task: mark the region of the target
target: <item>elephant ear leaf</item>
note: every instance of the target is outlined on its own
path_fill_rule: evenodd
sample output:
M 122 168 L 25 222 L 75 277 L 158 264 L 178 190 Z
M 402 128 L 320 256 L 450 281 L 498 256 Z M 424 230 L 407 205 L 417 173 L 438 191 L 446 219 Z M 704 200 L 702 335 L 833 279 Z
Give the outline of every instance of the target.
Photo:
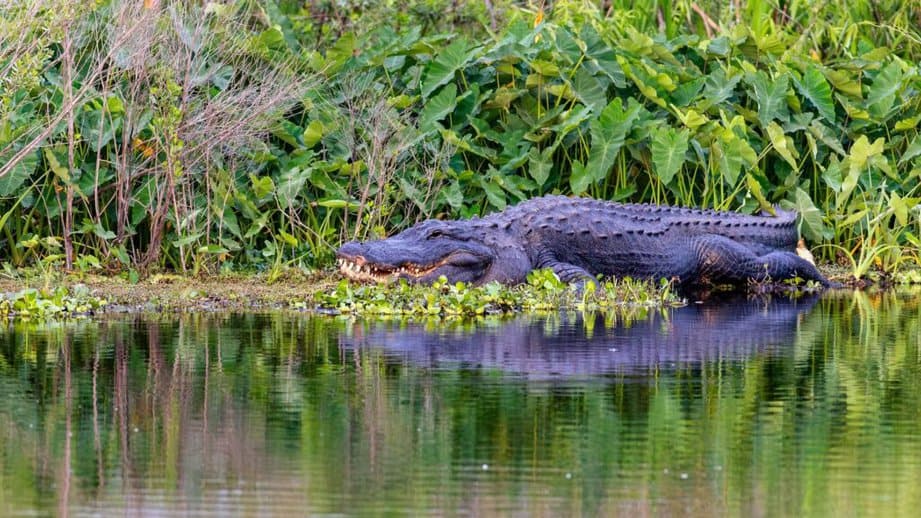
M 436 95 L 426 102 L 421 112 L 419 119 L 419 127 L 424 132 L 432 131 L 437 129 L 436 122 L 441 120 L 456 109 L 457 102 L 457 89 L 455 84 L 451 83 L 446 86 Z
M 834 103 L 830 86 L 820 71 L 814 66 L 809 66 L 803 76 L 802 81 L 795 80 L 797 89 L 818 111 L 821 116 L 833 124 L 835 121 L 835 112 Z
M 685 161 L 685 155 L 689 142 L 689 131 L 686 129 L 679 131 L 673 128 L 659 128 L 653 137 L 651 148 L 652 159 L 656 176 L 666 185 L 670 183 Z
M 466 65 L 473 56 L 473 52 L 468 47 L 466 39 L 460 38 L 442 50 L 427 68 L 422 81 L 421 92 L 424 99 L 428 99 L 435 90 L 451 81 L 454 77 L 456 72 Z
M 802 188 L 796 188 L 795 201 L 793 207 L 799 214 L 801 231 L 806 238 L 812 241 L 820 241 L 824 239 L 826 233 L 822 213 L 816 206 L 810 196 Z
M 34 151 L 29 153 L 16 163 L 2 176 L 0 176 L 0 196 L 9 196 L 17 193 L 20 188 L 29 178 L 38 165 L 39 159 L 38 151 Z M 15 154 L 15 149 L 9 154 Z
M 598 118 L 590 123 L 592 145 L 586 167 L 590 180 L 597 182 L 603 180 L 613 166 L 619 152 L 639 113 L 641 105 L 633 103 L 625 110 L 620 98 L 616 98 L 603 109 Z

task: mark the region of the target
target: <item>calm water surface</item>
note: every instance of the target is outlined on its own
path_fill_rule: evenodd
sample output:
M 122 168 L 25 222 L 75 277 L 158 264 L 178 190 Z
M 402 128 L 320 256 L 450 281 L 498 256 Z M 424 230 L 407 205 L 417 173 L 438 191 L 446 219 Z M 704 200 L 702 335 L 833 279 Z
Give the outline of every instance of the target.
M 631 312 L 607 318 L 572 314 L 460 323 L 361 320 L 286 313 L 237 315 L 219 314 L 126 316 L 62 324 L 17 323 L 0 330 L 0 514 L 237 515 L 375 514 L 664 515 L 916 515 L 921 503 L 921 295 L 841 293 L 818 299 L 734 299 L 661 312 Z

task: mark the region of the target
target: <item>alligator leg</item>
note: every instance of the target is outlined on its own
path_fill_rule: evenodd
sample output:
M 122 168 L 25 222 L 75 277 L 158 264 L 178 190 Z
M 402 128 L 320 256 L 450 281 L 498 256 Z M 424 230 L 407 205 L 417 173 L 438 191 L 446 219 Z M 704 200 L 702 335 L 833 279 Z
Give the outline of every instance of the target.
M 827 287 L 834 286 L 818 270 L 814 265 L 792 252 L 786 251 L 775 251 L 759 256 L 742 244 L 723 236 L 709 234 L 694 238 L 693 245 L 697 263 L 696 267 L 697 277 L 716 283 L 726 282 L 738 284 L 751 280 L 760 281 L 774 280 L 778 281 L 797 277 L 818 282 Z
M 575 283 L 581 285 L 588 281 L 597 282 L 597 279 L 586 270 L 576 265 L 558 260 L 550 251 L 545 251 L 539 255 L 537 268 L 550 268 L 557 276 L 562 281 L 566 283 Z

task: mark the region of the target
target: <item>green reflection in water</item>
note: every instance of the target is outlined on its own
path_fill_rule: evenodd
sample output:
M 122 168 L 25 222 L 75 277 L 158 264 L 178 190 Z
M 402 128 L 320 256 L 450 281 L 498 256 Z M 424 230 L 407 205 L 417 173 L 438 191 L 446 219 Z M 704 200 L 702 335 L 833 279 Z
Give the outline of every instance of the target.
M 347 320 L 294 314 L 138 316 L 62 324 L 13 324 L 0 334 L 0 513 L 151 513 L 279 514 L 338 511 L 368 513 L 520 512 L 537 515 L 576 514 L 913 515 L 921 505 L 921 306 L 917 294 L 854 294 L 783 305 L 759 301 L 680 309 L 606 322 L 569 315 L 461 326 Z

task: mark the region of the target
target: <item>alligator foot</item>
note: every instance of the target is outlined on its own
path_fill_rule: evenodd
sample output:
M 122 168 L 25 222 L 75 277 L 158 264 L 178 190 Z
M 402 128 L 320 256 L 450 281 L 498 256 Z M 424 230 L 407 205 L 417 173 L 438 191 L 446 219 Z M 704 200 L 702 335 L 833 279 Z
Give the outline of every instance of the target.
M 699 278 L 705 278 L 715 283 L 725 282 L 736 284 L 752 281 L 760 282 L 771 281 L 780 281 L 797 278 L 820 283 L 825 288 L 837 287 L 837 283 L 832 283 L 810 262 L 790 251 L 775 251 L 759 256 L 742 244 L 726 237 L 709 234 L 696 238 L 694 245 L 698 262 L 696 270 Z

